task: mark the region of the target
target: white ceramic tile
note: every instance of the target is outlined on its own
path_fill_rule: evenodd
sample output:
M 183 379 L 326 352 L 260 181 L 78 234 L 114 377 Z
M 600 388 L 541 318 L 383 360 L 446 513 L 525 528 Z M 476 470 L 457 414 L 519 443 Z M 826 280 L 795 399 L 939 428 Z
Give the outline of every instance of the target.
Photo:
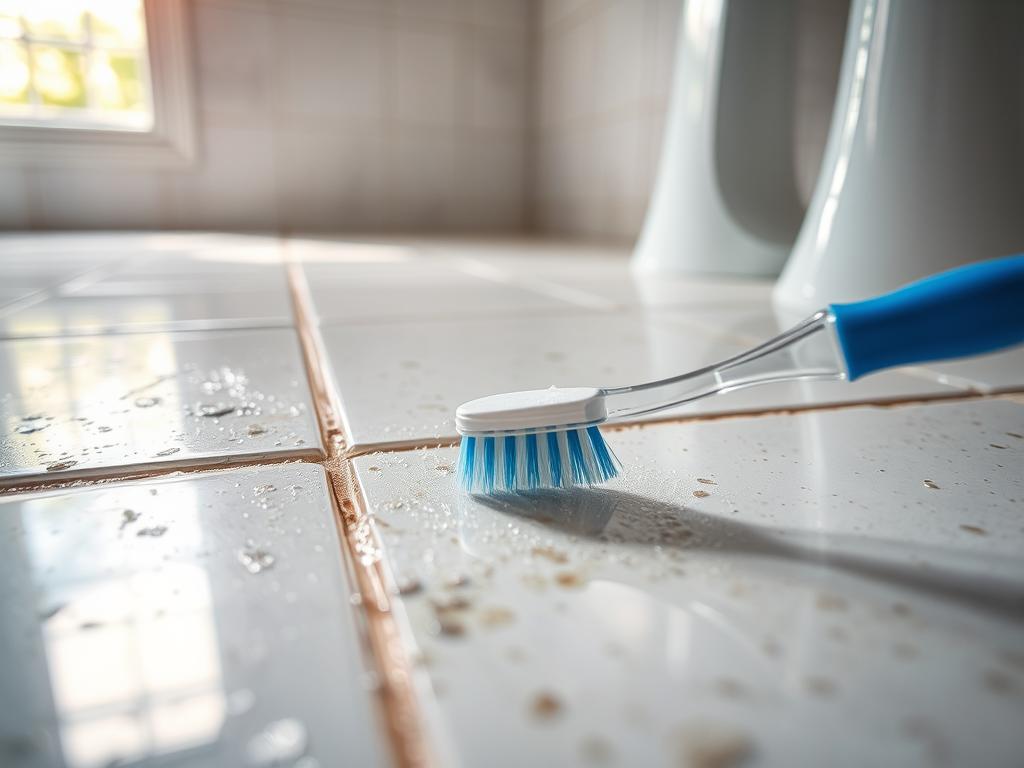
M 749 348 L 733 339 L 710 333 L 663 312 L 570 312 L 541 315 L 474 314 L 456 320 L 432 317 L 400 323 L 392 312 L 392 320 L 354 325 L 327 325 L 321 329 L 327 356 L 344 412 L 350 445 L 355 447 L 454 436 L 454 412 L 458 405 L 473 398 L 500 392 L 556 386 L 616 386 L 640 383 L 682 373 L 721 361 Z M 649 417 L 768 410 L 817 404 L 880 400 L 957 392 L 937 381 L 889 373 L 850 384 L 835 382 L 798 382 L 766 385 L 707 399 Z
M 385 144 L 377 130 L 337 128 L 334 124 L 289 125 L 280 131 L 279 138 L 282 156 L 288 159 L 278 167 L 279 189 L 279 207 L 284 225 L 291 231 L 337 231 L 347 228 L 380 228 L 387 208 L 384 193 L 387 178 Z
M 125 472 L 155 465 L 207 464 L 319 454 L 320 441 L 295 332 L 288 329 L 181 334 L 134 334 L 62 339 L 29 339 L 0 341 L 0 486 L 47 477 L 74 477 Z
M 138 284 L 130 283 L 118 286 L 119 293 L 97 292 L 54 297 L 11 312 L 0 318 L 0 338 L 31 338 L 61 336 L 227 328 L 256 328 L 288 326 L 291 321 L 290 299 L 285 288 L 244 293 L 234 292 L 141 292 Z
M 396 608 L 407 650 L 421 662 L 420 701 L 438 725 L 431 736 L 448 750 L 445 765 L 542 765 L 1007 765 L 1024 750 L 1024 624 L 1024 563 L 1021 559 L 1024 439 L 1024 407 L 992 401 L 889 409 L 870 408 L 655 426 L 607 435 L 625 465 L 625 476 L 600 489 L 495 500 L 465 497 L 455 489 L 455 449 L 367 455 L 354 464 L 401 601 Z
M 456 82 L 459 42 L 453 27 L 436 30 L 424 28 L 409 27 L 396 30 L 396 55 L 392 65 L 395 72 L 395 107 L 398 120 L 408 125 L 451 126 L 456 123 L 458 92 Z
M 966 386 L 984 393 L 1024 389 L 1024 349 L 1017 348 L 1012 350 L 963 360 L 939 363 L 925 366 L 924 370 L 927 374 L 936 376 L 941 380 L 961 386 Z
M 18 168 L 6 168 L 0 171 L 0 228 L 7 230 L 27 229 L 30 224 L 29 188 L 26 182 L 26 172 Z
M 507 136 L 519 138 L 526 127 L 525 117 L 527 113 L 528 94 L 528 59 L 524 56 L 521 40 L 477 33 L 470 42 L 470 63 L 472 83 L 471 114 L 466 122 L 476 128 L 487 128 L 503 132 Z
M 383 77 L 383 57 L 387 32 L 379 22 L 352 23 L 348 18 L 327 14 L 305 15 L 290 13 L 280 19 L 278 33 L 281 55 L 282 109 L 293 117 L 314 117 L 374 124 L 382 118 L 387 91 Z
M 98 173 L 96 169 L 44 168 L 36 171 L 33 217 L 34 225 L 41 228 L 94 228 L 159 229 L 163 223 L 160 175 L 147 171 L 104 168 Z
M 241 113 L 261 113 L 271 109 L 276 92 L 275 73 L 276 52 L 274 16 L 265 0 L 251 1 L 241 4 L 202 3 L 195 7 L 197 79 L 200 98 L 204 108 Z
M 0 698 L 9 705 L 0 708 L 0 760 L 6 766 L 88 768 L 112 764 L 217 766 L 232 765 L 388 765 L 386 738 L 377 717 L 351 603 L 336 527 L 322 468 L 314 465 L 279 465 L 44 495 L 13 497 L 0 502 L 0 649 Z
M 574 305 L 546 293 L 473 275 L 439 261 L 421 258 L 417 260 L 388 262 L 379 265 L 322 263 L 305 264 L 304 268 L 318 317 L 325 324 L 363 322 L 375 320 L 391 323 L 416 318 L 472 317 L 485 326 L 490 323 L 488 316 L 573 310 Z M 379 351 L 386 356 L 391 353 L 385 348 Z
M 255 121 L 246 116 L 204 112 L 203 117 L 203 130 L 199 161 L 194 171 L 168 174 L 166 184 L 166 226 L 182 228 L 204 228 L 270 231 L 276 228 L 275 168 L 273 131 L 268 123 Z

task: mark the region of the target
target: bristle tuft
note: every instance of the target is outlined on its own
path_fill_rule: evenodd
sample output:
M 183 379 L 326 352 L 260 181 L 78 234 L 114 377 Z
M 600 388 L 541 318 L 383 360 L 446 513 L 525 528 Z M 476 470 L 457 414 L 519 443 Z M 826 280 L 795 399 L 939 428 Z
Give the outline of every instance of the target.
M 596 425 L 582 428 L 510 435 L 466 436 L 461 441 L 458 474 L 459 485 L 467 492 L 491 495 L 509 493 L 520 493 L 549 488 L 571 488 L 575 486 L 591 486 L 612 479 L 619 473 L 620 465 Z

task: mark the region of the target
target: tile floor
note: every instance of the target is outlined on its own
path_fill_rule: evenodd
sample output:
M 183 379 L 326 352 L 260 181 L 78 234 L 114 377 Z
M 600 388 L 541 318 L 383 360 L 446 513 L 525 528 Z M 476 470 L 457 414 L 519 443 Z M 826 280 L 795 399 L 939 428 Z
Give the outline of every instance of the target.
M 0 481 L 2 538 L 0 699 L 25 703 L 0 709 L 0 765 L 223 764 L 284 765 L 413 764 L 425 753 L 435 765 L 1006 765 L 1024 750 L 1024 560 L 1024 407 L 1017 393 L 1024 391 L 1023 351 L 888 373 L 856 383 L 787 384 L 741 391 L 667 414 L 685 419 L 608 431 L 627 471 L 607 488 L 509 501 L 465 498 L 454 487 L 453 410 L 461 401 L 497 390 L 558 384 L 624 384 L 707 364 L 747 348 L 778 329 L 765 282 L 630 277 L 622 250 L 557 242 L 256 237 L 146 234 L 1 237 L 0 248 Z M 323 446 L 302 352 L 323 375 L 344 430 Z M 342 490 L 347 457 L 357 480 L 341 544 L 327 478 Z M 382 626 L 397 642 L 374 644 Z M 94 484 L 145 472 L 150 478 Z M 372 592 L 377 577 L 391 595 Z

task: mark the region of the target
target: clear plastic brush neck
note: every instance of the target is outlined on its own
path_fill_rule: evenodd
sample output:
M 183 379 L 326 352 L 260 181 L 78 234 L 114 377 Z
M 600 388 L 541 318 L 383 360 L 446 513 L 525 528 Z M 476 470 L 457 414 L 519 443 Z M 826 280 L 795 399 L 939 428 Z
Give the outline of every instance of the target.
M 847 377 L 834 326 L 834 318 L 828 310 L 821 310 L 788 331 L 747 352 L 709 367 L 680 376 L 639 385 L 604 390 L 609 419 L 645 414 L 706 397 L 750 386 L 777 381 L 810 380 L 841 380 Z

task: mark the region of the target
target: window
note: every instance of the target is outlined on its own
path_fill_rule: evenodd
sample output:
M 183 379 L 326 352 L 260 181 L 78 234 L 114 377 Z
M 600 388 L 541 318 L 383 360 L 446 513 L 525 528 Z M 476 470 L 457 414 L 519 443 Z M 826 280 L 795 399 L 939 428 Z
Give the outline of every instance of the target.
M 183 0 L 0 0 L 0 165 L 178 165 L 192 160 L 194 143 L 193 112 L 186 45 Z
M 0 118 L 4 123 L 104 127 L 140 130 L 151 130 L 153 121 L 147 58 L 144 14 L 141 0 L 0 0 Z

